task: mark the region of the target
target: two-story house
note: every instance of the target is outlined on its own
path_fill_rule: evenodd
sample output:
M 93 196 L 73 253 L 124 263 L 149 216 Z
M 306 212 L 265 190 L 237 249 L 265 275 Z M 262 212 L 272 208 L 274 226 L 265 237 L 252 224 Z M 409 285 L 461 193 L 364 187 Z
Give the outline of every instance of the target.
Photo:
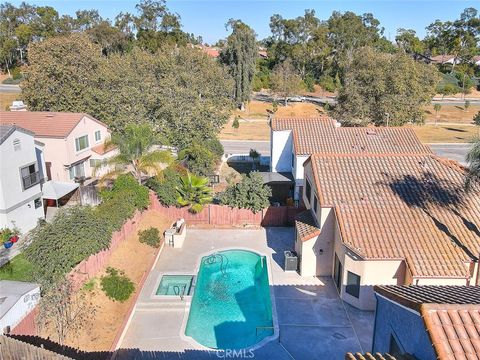
M 291 173 L 295 181 L 293 196 L 294 200 L 301 200 L 302 188 L 304 184 L 304 164 L 311 154 L 318 153 L 351 154 L 357 153 L 372 154 L 392 153 L 405 154 L 432 153 L 428 146 L 421 144 L 412 128 L 370 127 L 341 127 L 339 123 L 327 116 L 311 118 L 272 118 L 271 123 L 271 154 L 270 171 L 276 173 Z
M 19 126 L 34 133 L 36 139 L 44 144 L 44 154 L 46 165 L 45 175 L 48 180 L 63 182 L 72 182 L 76 179 L 93 177 L 96 166 L 99 162 L 113 155 L 115 150 L 105 151 L 103 144 L 105 140 L 109 135 L 109 131 L 106 125 L 88 114 L 80 113 L 15 111 L 17 112 L 0 112 L 0 124 L 11 124 Z
M 374 285 L 480 285 L 479 263 L 480 245 L 478 236 L 480 227 L 480 187 L 476 186 L 468 195 L 464 189 L 465 169 L 455 162 L 429 154 L 406 155 L 402 154 L 320 154 L 312 155 L 305 163 L 305 185 L 303 193 L 303 200 L 308 210 L 297 217 L 295 247 L 300 259 L 300 275 L 305 276 L 332 276 L 342 299 L 360 309 L 375 309 Z
M 32 132 L 14 125 L 0 125 L 0 228 L 7 227 L 12 228 L 16 226 L 23 234 L 35 227 L 40 219 L 44 218 L 44 214 L 41 184 L 44 178 L 45 168 L 43 153 L 44 144 L 35 140 Z

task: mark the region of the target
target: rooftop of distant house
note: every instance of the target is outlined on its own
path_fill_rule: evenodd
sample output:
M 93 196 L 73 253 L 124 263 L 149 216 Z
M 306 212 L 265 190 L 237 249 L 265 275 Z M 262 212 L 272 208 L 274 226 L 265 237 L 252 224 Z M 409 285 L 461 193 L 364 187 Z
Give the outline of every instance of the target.
M 14 125 L 0 125 L 0 145 L 12 134 L 16 131 L 20 131 L 22 132 L 33 136 L 34 134 L 31 132 L 27 130 Z
M 438 359 L 443 360 L 478 359 L 480 352 L 480 286 L 436 286 L 432 285 L 414 286 L 391 286 L 375 286 L 375 291 L 380 295 L 386 298 L 418 312 L 422 318 Z
M 468 195 L 463 189 L 465 170 L 458 163 L 440 158 L 430 154 L 313 154 L 307 162 L 312 164 L 313 176 L 320 206 L 334 208 L 343 243 L 359 256 L 365 259 L 389 259 L 404 260 L 412 277 L 436 277 L 469 278 L 469 264 L 477 260 L 480 253 L 480 187 L 476 186 Z
M 0 280 L 0 287 L 1 291 L 0 296 L 0 319 L 17 303 L 22 296 L 37 288 L 40 288 L 38 284 L 26 282 L 5 280 Z
M 293 134 L 294 151 L 298 155 L 309 155 L 315 153 L 337 153 L 341 154 L 350 153 L 378 154 L 385 153 L 422 154 L 428 154 L 432 153 L 431 149 L 420 142 L 413 129 L 404 127 L 342 127 L 334 120 L 326 115 L 313 118 L 272 118 L 271 125 L 273 131 L 292 130 Z
M 106 127 L 106 125 L 90 115 L 83 113 L 57 112 L 45 112 L 23 111 L 14 111 L 10 112 L 0 112 L 0 125 L 16 125 L 34 133 L 36 137 L 59 138 L 66 138 L 83 118 L 86 117 Z

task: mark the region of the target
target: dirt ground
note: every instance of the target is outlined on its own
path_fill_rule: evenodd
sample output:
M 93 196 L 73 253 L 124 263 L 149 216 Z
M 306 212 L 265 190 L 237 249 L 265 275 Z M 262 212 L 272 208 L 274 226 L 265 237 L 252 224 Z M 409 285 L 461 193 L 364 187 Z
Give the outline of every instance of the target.
M 442 125 L 440 124 L 436 126 L 432 124 L 425 124 L 427 125 L 413 127 L 421 142 L 426 143 L 461 143 L 470 142 L 475 136 L 479 135 L 479 127 L 468 125 Z
M 99 278 L 106 273 L 104 271 L 96 276 L 94 289 L 88 292 L 88 299 L 96 309 L 96 313 L 94 318 L 91 323 L 77 336 L 73 336 L 66 340 L 67 345 L 87 351 L 104 351 L 109 350 L 122 324 L 133 299 L 134 295 L 124 303 L 117 302 L 109 299 L 100 288 Z M 154 257 L 155 257 L 158 250 L 139 242 L 137 232 L 135 232 L 123 242 L 118 247 L 112 255 L 105 267 L 114 267 L 124 271 L 127 276 L 136 284 L 136 292 L 139 291 L 138 284 L 144 272 L 149 270 Z M 170 224 L 169 220 L 162 216 L 157 211 L 149 211 L 139 224 L 139 229 L 145 229 L 151 227 L 157 227 L 162 234 Z M 51 335 L 52 340 L 56 338 L 50 334 L 43 334 L 45 336 Z
M 438 123 L 446 122 L 450 123 L 469 124 L 473 124 L 473 118 L 480 110 L 480 105 L 470 105 L 465 111 L 464 105 L 462 104 L 460 105 L 441 105 L 441 109 L 439 110 L 437 119 Z M 426 122 L 435 122 L 437 115 L 434 110 L 433 105 L 428 105 L 425 110 Z
M 9 110 L 9 106 L 12 105 L 13 100 L 19 100 L 21 95 L 20 93 L 6 93 L 0 92 L 0 111 L 2 111 Z

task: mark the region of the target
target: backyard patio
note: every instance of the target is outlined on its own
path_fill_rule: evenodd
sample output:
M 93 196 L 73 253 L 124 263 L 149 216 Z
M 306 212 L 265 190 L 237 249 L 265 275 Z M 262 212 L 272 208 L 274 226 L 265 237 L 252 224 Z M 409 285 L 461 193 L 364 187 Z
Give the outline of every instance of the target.
M 330 278 L 302 278 L 295 272 L 283 272 L 283 250 L 293 250 L 294 228 L 224 229 L 195 229 L 189 228 L 183 248 L 179 249 L 165 247 L 149 275 L 141 292 L 131 318 L 118 345 L 117 359 L 137 358 L 213 359 L 217 357 L 216 351 L 210 351 L 183 334 L 188 316 L 188 308 L 190 299 L 186 298 L 182 302 L 177 296 L 167 300 L 153 297 L 163 273 L 196 274 L 201 257 L 206 253 L 216 250 L 232 248 L 251 250 L 268 257 L 270 269 L 270 286 L 274 295 L 272 300 L 274 320 L 276 315 L 278 323 L 277 337 L 253 350 L 255 358 L 290 359 L 343 359 L 346 352 L 363 352 L 370 351 L 373 331 L 373 312 L 360 311 L 344 303 L 339 299 L 335 286 Z

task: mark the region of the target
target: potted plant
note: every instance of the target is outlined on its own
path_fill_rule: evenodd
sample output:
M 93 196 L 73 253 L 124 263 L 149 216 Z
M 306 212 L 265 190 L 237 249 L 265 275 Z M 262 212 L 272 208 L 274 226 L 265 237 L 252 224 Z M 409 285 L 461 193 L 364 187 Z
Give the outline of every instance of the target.
M 13 242 L 9 239 L 14 235 L 14 232 L 8 228 L 3 228 L 5 229 L 0 230 L 0 240 L 3 244 L 6 249 L 7 249 L 13 246 Z

